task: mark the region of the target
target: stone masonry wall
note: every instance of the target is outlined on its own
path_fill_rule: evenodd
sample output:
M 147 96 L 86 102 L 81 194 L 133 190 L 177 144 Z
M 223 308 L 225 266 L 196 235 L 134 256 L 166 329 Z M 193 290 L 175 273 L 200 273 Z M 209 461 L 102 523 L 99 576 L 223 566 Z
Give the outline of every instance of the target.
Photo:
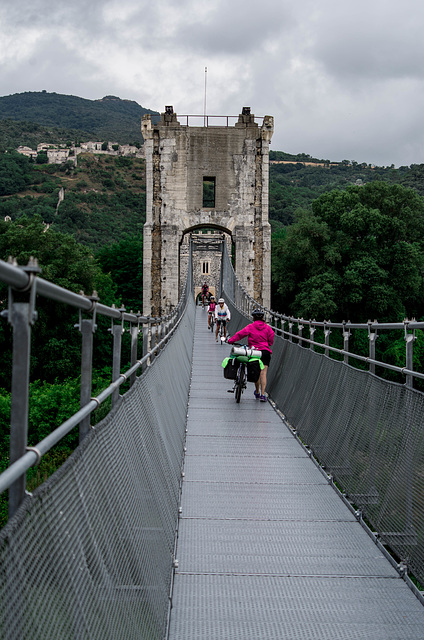
M 270 242 L 270 226 L 268 220 L 267 183 L 269 143 L 272 133 L 272 118 L 266 116 L 263 127 L 259 127 L 253 115 L 243 113 L 234 127 L 190 127 L 181 125 L 172 110 L 168 108 L 157 125 L 153 125 L 149 117 L 143 117 L 142 130 L 145 141 L 147 205 L 144 241 L 144 313 L 163 314 L 178 302 L 184 268 L 183 237 L 197 229 L 207 229 L 226 234 L 235 245 L 235 270 L 246 290 L 260 302 L 269 307 L 270 293 Z M 202 272 L 203 262 L 209 262 L 212 278 L 216 282 L 216 266 L 220 260 L 212 248 L 209 254 L 202 253 L 194 273 Z M 215 182 L 215 206 L 203 206 L 204 178 Z

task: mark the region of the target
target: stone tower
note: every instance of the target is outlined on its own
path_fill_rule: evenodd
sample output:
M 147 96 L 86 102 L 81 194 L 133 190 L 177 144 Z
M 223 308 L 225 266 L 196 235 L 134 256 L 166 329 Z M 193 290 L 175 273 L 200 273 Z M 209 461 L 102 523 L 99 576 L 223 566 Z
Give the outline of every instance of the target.
M 203 230 L 220 234 L 233 244 L 236 274 L 249 294 L 264 306 L 270 306 L 270 245 L 271 233 L 268 215 L 269 144 L 273 131 L 273 118 L 267 115 L 258 122 L 246 106 L 231 127 L 230 116 L 224 118 L 224 125 L 214 126 L 214 116 L 203 116 L 203 126 L 189 126 L 189 116 L 180 116 L 181 123 L 171 107 L 166 107 L 158 123 L 153 125 L 150 114 L 143 116 L 142 125 L 146 162 L 146 222 L 144 226 L 143 271 L 143 314 L 148 315 L 162 315 L 177 304 L 181 287 L 183 264 L 181 247 L 189 234 Z

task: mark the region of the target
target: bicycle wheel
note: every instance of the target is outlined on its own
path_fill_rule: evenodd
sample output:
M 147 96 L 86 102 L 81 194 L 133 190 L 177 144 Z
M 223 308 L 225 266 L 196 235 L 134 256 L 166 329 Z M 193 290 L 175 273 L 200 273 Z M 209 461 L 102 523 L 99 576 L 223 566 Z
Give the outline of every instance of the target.
M 237 376 L 235 388 L 235 399 L 237 403 L 240 403 L 242 392 L 244 387 L 245 379 L 245 368 L 244 364 L 240 364 L 237 374 Z

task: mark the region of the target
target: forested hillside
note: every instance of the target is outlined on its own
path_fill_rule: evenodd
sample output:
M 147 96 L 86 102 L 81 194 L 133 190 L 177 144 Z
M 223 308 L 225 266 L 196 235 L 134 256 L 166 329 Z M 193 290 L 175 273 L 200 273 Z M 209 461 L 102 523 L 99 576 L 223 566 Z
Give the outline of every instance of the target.
M 158 116 L 157 112 L 145 108 L 132 101 L 109 96 L 93 101 L 73 96 L 43 92 L 28 92 L 0 97 L 0 152 L 23 145 L 35 148 L 40 143 L 66 143 L 96 140 L 120 143 L 141 143 L 141 119 L 144 112 Z M 424 164 L 407 167 L 375 167 L 368 164 L 345 160 L 335 163 L 327 159 L 314 158 L 303 152 L 296 155 L 270 150 L 270 201 L 269 214 L 274 230 L 292 223 L 299 208 L 308 208 L 318 196 L 333 189 L 346 189 L 349 185 L 364 184 L 378 180 L 410 186 L 424 196 Z
M 420 195 L 424 195 L 424 164 L 401 167 L 397 169 L 393 167 L 376 167 L 361 163 L 344 161 L 330 164 L 328 160 L 319 160 L 302 153 L 297 156 L 270 151 L 269 200 L 269 219 L 274 222 L 274 228 L 283 225 L 290 225 L 294 220 L 297 209 L 310 208 L 313 201 L 322 194 L 333 189 L 339 189 L 343 190 L 352 185 L 363 185 L 377 181 L 382 181 L 393 184 L 400 184 L 415 189 Z M 282 159 L 285 163 L 277 164 Z
M 27 146 L 35 150 L 39 144 L 45 143 L 53 145 L 62 144 L 71 146 L 71 142 L 82 142 L 92 140 L 93 134 L 76 129 L 69 129 L 44 125 L 28 121 L 23 122 L 10 119 L 0 120 L 0 153 L 10 150 L 16 149 L 20 146 Z
M 145 218 L 145 188 L 144 159 L 104 155 L 80 154 L 77 167 L 71 162 L 59 165 L 36 164 L 26 157 L 13 151 L 0 154 L 0 220 L 8 216 L 14 221 L 23 215 L 30 216 L 39 215 L 43 221 L 58 231 L 69 233 L 79 242 L 88 246 L 95 251 L 105 244 L 119 240 L 123 234 L 141 234 Z M 64 189 L 64 199 L 59 205 L 59 191 Z
M 0 130 L 0 149 L 4 149 L 6 141 L 14 139 L 4 129 L 4 121 L 15 121 L 63 129 L 72 130 L 74 135 L 70 138 L 74 141 L 91 139 L 102 140 L 131 144 L 142 141 L 141 128 L 141 120 L 144 113 L 158 114 L 157 112 L 144 108 L 134 101 L 121 99 L 114 96 L 106 96 L 99 100 L 89 100 L 70 95 L 43 92 L 28 92 L 0 97 L 0 122 L 3 121 L 3 126 Z M 28 130 L 29 135 L 35 131 Z

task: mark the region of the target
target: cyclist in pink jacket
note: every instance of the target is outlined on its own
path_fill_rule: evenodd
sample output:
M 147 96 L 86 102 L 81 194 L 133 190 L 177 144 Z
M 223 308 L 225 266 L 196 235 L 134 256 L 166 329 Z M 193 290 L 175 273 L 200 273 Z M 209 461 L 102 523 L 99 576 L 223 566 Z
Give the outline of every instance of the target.
M 271 358 L 271 349 L 274 339 L 274 331 L 268 324 L 264 322 L 264 312 L 260 309 L 255 309 L 252 313 L 254 321 L 236 333 L 228 339 L 228 343 L 232 344 L 247 336 L 248 340 L 248 346 L 256 349 L 262 351 L 261 359 L 265 367 L 261 371 L 259 380 L 255 384 L 255 389 L 254 394 L 256 399 L 258 399 L 262 402 L 266 402 L 265 392 L 267 380 L 267 371 Z

